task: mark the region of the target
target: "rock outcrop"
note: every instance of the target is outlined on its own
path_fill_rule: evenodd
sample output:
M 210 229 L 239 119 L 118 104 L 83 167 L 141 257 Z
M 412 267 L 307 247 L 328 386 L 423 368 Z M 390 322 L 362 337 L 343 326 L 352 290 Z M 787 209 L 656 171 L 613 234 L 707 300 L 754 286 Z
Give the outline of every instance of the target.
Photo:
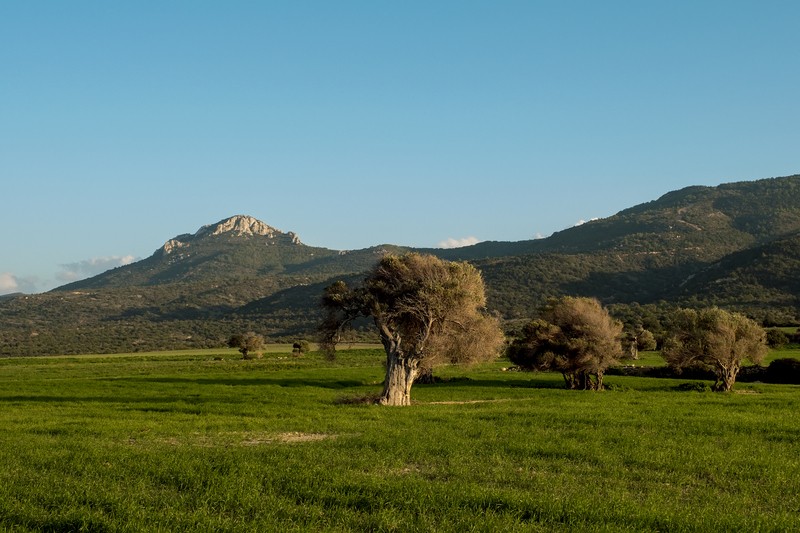
M 272 239 L 278 239 L 282 237 L 281 242 L 288 241 L 293 244 L 303 244 L 294 232 L 285 233 L 253 217 L 245 215 L 236 215 L 213 224 L 202 226 L 195 234 L 183 234 L 167 241 L 157 252 L 166 255 L 170 254 L 179 249 L 188 247 L 195 240 L 227 234 L 239 237 L 250 237 L 257 236 Z
M 225 233 L 232 233 L 238 236 L 252 236 L 256 235 L 272 237 L 283 234 L 282 232 L 270 226 L 259 220 L 249 216 L 243 215 L 237 215 L 211 225 L 202 226 L 194 236 L 199 237 L 218 235 Z

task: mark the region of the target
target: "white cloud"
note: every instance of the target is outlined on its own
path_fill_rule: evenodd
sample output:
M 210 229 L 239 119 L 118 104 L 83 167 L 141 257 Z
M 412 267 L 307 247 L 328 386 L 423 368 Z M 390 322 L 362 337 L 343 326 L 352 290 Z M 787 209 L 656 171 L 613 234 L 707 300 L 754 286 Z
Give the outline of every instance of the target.
M 474 245 L 480 242 L 477 238 L 473 236 L 469 236 L 461 239 L 449 238 L 445 240 L 438 243 L 438 247 L 447 249 L 456 248 Z
M 581 219 L 577 222 L 575 223 L 573 227 L 581 226 L 582 225 L 588 222 L 599 220 L 599 217 L 595 217 L 588 220 Z
M 104 272 L 110 269 L 132 263 L 137 259 L 130 254 L 125 256 L 114 256 L 93 258 L 74 263 L 60 265 L 63 270 L 55 275 L 59 281 L 71 282 L 90 277 Z
M 538 232 L 534 234 L 533 239 L 536 240 L 543 239 L 546 237 L 540 232 Z
M 37 283 L 38 285 L 38 279 L 34 277 L 21 278 L 9 272 L 0 273 L 0 295 L 19 292 L 26 293 L 33 293 L 38 292 Z
M 6 294 L 16 292 L 18 289 L 19 285 L 16 278 L 13 274 L 6 272 L 0 274 L 0 294 Z

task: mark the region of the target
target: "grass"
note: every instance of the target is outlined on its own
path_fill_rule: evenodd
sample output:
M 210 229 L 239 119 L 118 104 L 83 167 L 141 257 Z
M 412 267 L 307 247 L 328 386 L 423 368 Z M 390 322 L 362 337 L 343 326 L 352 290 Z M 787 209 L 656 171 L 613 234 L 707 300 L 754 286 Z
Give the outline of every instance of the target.
M 654 351 L 639 351 L 639 358 L 635 360 L 627 359 L 622 359 L 622 364 L 647 367 L 651 367 L 666 366 L 666 362 L 659 351 L 652 350 Z
M 347 404 L 340 400 L 377 392 L 382 379 L 381 350 L 363 349 L 343 352 L 331 363 L 314 353 L 296 359 L 286 352 L 270 352 L 261 360 L 242 361 L 234 351 L 214 351 L 0 360 L 0 531 L 781 531 L 798 530 L 800 520 L 800 387 L 740 383 L 737 395 L 680 391 L 682 381 L 609 376 L 610 392 L 590 393 L 563 390 L 560 375 L 503 372 L 505 361 L 469 369 L 454 367 L 438 370 L 439 384 L 414 386 L 409 409 Z
M 643 351 L 639 353 L 639 360 L 623 360 L 623 364 L 648 367 L 666 366 L 666 363 L 659 351 Z M 768 366 L 774 359 L 791 358 L 800 359 L 800 349 L 795 344 L 778 349 L 771 349 L 761 363 L 761 366 Z M 751 364 L 748 360 L 745 365 Z
M 800 349 L 796 345 L 792 345 L 792 346 L 779 349 L 770 350 L 770 351 L 761 364 L 762 366 L 766 366 L 775 359 L 792 358 L 796 359 L 800 359 Z
M 237 348 L 212 348 L 210 349 L 193 349 L 158 351 L 150 351 L 123 353 L 105 354 L 63 355 L 56 355 L 38 356 L 42 358 L 46 357 L 67 358 L 93 358 L 148 357 L 187 355 L 194 357 L 201 356 L 220 356 L 237 358 L 241 355 Z M 259 353 L 264 354 L 284 354 L 291 353 L 293 348 L 292 344 L 271 343 L 263 346 Z M 380 348 L 382 345 L 375 343 L 354 343 L 350 345 L 351 349 L 369 349 Z M 317 345 L 313 342 L 310 346 L 314 349 L 317 349 Z

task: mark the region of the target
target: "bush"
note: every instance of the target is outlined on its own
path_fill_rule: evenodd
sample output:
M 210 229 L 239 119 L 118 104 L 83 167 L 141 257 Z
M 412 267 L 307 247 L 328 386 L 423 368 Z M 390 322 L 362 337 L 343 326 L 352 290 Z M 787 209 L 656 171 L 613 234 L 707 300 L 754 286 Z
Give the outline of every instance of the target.
M 711 386 L 707 383 L 699 382 L 689 382 L 685 383 L 682 383 L 676 387 L 676 390 L 688 392 L 711 392 L 712 390 Z
M 789 358 L 773 360 L 767 368 L 766 375 L 767 381 L 771 383 L 792 384 L 800 384 L 800 360 Z
M 782 331 L 778 329 L 769 329 L 766 333 L 766 341 L 769 347 L 774 348 L 781 348 L 785 346 L 789 343 L 789 337 Z
M 767 372 L 767 368 L 759 365 L 751 365 L 747 366 L 743 366 L 740 370 L 738 379 L 743 382 L 769 382 L 769 378 Z
M 636 366 L 612 367 L 607 370 L 606 374 L 609 375 L 656 378 L 677 379 L 714 380 L 716 375 L 711 371 L 699 365 L 693 365 L 689 367 L 681 369 L 675 369 L 667 366 L 659 367 Z
M 242 355 L 243 359 L 249 359 L 260 358 L 261 356 L 260 350 L 265 342 L 263 337 L 252 332 L 249 332 L 244 334 L 236 334 L 230 337 L 227 343 L 229 347 L 238 349 Z
M 293 343 L 293 348 L 292 353 L 297 356 L 301 355 L 310 351 L 310 343 L 306 340 L 299 340 Z
M 555 370 L 562 373 L 569 389 L 603 390 L 603 376 L 610 365 L 617 363 L 622 354 L 621 344 L 622 324 L 611 317 L 597 299 L 564 297 L 551 300 L 542 311 L 540 318 L 523 326 L 522 336 L 512 341 L 507 350 L 507 356 L 511 362 L 527 370 Z

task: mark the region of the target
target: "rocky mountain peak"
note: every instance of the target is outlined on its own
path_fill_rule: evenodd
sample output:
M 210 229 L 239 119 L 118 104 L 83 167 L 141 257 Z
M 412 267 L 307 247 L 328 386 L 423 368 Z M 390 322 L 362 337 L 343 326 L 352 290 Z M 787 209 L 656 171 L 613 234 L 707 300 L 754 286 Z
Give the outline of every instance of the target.
M 158 251 L 166 256 L 177 250 L 186 248 L 201 239 L 208 237 L 229 234 L 237 237 L 248 236 L 258 236 L 273 239 L 280 238 L 280 243 L 288 240 L 294 244 L 302 244 L 298 236 L 292 232 L 285 233 L 253 217 L 245 215 L 236 215 L 213 224 L 202 226 L 196 233 L 180 235 L 166 242 Z
M 238 236 L 249 235 L 247 236 L 258 235 L 271 237 L 283 233 L 278 230 L 253 217 L 245 215 L 236 215 L 211 225 L 202 226 L 195 235 L 197 237 L 212 235 L 219 235 L 225 233 L 232 233 Z

